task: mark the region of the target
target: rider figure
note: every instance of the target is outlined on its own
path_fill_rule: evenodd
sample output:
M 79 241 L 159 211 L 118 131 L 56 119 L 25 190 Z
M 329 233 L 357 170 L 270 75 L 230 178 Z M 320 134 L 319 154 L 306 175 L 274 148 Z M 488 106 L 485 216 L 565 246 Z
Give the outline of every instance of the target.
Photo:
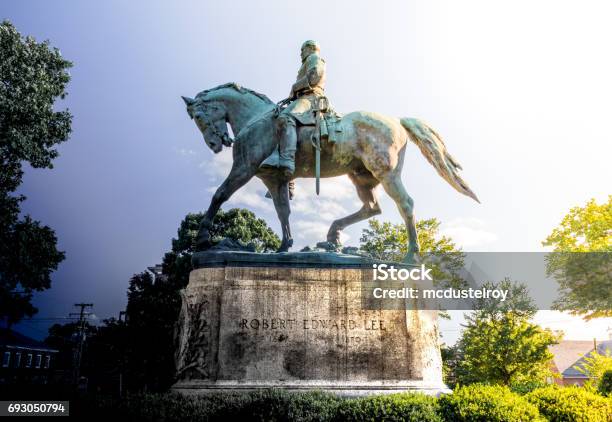
M 292 85 L 289 97 L 292 101 L 279 115 L 276 121 L 276 125 L 280 140 L 280 156 L 279 165 L 285 176 L 289 178 L 295 172 L 295 155 L 297 144 L 297 122 L 304 124 L 315 124 L 313 110 L 318 103 L 318 99 L 324 96 L 325 74 L 325 61 L 319 56 L 320 48 L 317 42 L 312 40 L 307 40 L 302 44 L 301 51 L 302 64 L 297 75 L 296 82 Z

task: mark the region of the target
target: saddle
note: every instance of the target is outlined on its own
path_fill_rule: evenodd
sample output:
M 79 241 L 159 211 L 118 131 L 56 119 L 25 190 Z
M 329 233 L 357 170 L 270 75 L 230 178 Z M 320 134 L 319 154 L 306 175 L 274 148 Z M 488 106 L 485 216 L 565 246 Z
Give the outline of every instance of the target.
M 319 97 L 319 104 L 315 104 L 312 110 L 305 113 L 297 114 L 293 114 L 298 124 L 298 145 L 310 139 L 315 148 L 324 146 L 326 144 L 333 144 L 337 142 L 342 131 L 342 127 L 341 123 L 342 115 L 330 107 L 327 97 Z M 271 154 L 262 164 L 262 166 L 273 167 L 277 167 L 279 160 L 279 151 L 276 147 Z

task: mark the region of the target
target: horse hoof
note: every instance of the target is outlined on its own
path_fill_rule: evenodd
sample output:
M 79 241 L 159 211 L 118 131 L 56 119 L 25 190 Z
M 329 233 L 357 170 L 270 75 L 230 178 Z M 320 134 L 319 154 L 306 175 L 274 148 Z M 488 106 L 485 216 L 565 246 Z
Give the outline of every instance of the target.
M 336 247 L 340 247 L 341 244 L 340 239 L 340 235 L 339 231 L 334 231 L 330 234 L 328 234 L 327 238 L 327 242 L 336 246 Z
M 200 235 L 196 238 L 195 245 L 195 250 L 198 251 L 203 251 L 211 248 L 213 245 L 210 238 L 210 235 L 200 236 Z
M 324 242 L 318 242 L 316 245 L 317 248 L 323 249 L 328 252 L 338 252 L 340 249 L 340 244 L 335 242 L 326 241 Z
M 282 242 L 280 247 L 276 250 L 277 253 L 286 252 L 291 248 L 293 244 L 293 240 L 292 239 L 288 239 L 288 240 Z

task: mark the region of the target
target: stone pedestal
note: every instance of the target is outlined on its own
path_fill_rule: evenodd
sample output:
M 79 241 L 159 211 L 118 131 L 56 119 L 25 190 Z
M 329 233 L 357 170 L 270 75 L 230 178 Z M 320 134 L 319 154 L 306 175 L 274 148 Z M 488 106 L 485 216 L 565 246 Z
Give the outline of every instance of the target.
M 185 393 L 203 393 L 222 390 L 249 390 L 272 387 L 293 390 L 320 389 L 346 395 L 360 395 L 399 392 L 410 390 L 436 394 L 447 389 L 442 380 L 441 361 L 438 343 L 437 316 L 435 311 L 363 309 L 361 297 L 364 280 L 371 280 L 371 264 L 358 257 L 321 253 L 260 254 L 219 253 L 194 256 L 195 269 L 191 273 L 189 283 L 183 293 L 183 304 L 177 328 L 177 350 L 176 357 L 178 381 L 172 389 Z

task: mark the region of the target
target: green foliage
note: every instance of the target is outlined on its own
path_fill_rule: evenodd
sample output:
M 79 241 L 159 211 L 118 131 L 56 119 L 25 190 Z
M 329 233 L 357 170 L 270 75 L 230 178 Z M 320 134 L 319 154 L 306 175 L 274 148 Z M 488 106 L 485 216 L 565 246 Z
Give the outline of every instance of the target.
M 129 340 L 126 365 L 128 369 L 127 382 L 127 387 L 133 390 L 144 388 L 154 391 L 163 391 L 170 387 L 174 379 L 174 329 L 181 303 L 180 297 L 177 286 L 163 279 L 155 280 L 149 272 L 143 272 L 132 277 L 129 283 L 126 313 L 128 319 L 127 330 L 129 334 Z
M 558 337 L 551 332 L 529 322 L 530 319 L 536 311 L 524 285 L 506 279 L 499 283 L 487 283 L 487 288 L 509 289 L 509 300 L 505 303 L 481 301 L 472 315 L 466 316 L 467 324 L 457 345 L 458 361 L 456 371 L 457 381 L 461 384 L 481 383 L 511 385 L 516 385 L 534 382 L 541 382 L 550 375 L 549 364 L 553 356 L 547 347 L 558 342 Z
M 464 264 L 464 255 L 451 239 L 439 234 L 440 222 L 434 218 L 417 221 L 416 225 L 420 247 L 427 267 L 432 269 L 432 277 L 436 286 L 448 286 L 459 287 L 465 283 L 458 273 Z M 389 222 L 382 222 L 376 219 L 372 219 L 368 221 L 369 227 L 363 230 L 360 240 L 360 249 L 375 258 L 384 261 L 401 262 L 408 251 L 408 239 L 405 224 L 393 224 Z
M 209 232 L 214 243 L 218 242 L 224 238 L 235 240 L 247 244 L 252 242 L 257 252 L 268 252 L 276 250 L 280 245 L 280 239 L 267 225 L 266 221 L 257 217 L 254 213 L 245 209 L 234 208 L 227 211 L 219 210 L 213 221 L 213 225 Z M 168 277 L 171 282 L 182 288 L 187 284 L 189 272 L 191 271 L 191 257 L 194 251 L 194 246 L 201 220 L 205 217 L 203 213 L 189 213 L 180 224 L 177 238 L 172 239 L 172 250 L 165 255 L 163 262 L 163 271 Z
M 67 69 L 73 65 L 63 58 L 58 49 L 51 47 L 47 41 L 38 44 L 32 37 L 22 37 L 10 22 L 4 21 L 0 26 L 0 140 L 0 156 L 3 160 L 2 164 L 26 161 L 34 168 L 52 168 L 52 160 L 58 156 L 54 146 L 68 139 L 72 117 L 67 110 L 55 111 L 53 106 L 56 99 L 62 99 L 66 96 L 65 88 L 70 79 Z
M 437 398 L 416 393 L 407 393 L 357 398 L 343 398 L 323 392 L 292 393 L 282 390 L 263 390 L 246 393 L 217 393 L 205 395 L 184 396 L 174 393 L 147 393 L 129 394 L 123 399 L 89 396 L 71 403 L 71 410 L 79 411 L 88 416 L 95 414 L 98 418 L 137 421 L 228 421 L 232 420 L 257 421 L 446 421 L 492 422 L 499 421 L 610 421 L 612 399 L 603 397 L 578 387 L 567 387 L 549 386 L 535 390 L 524 396 L 514 393 L 506 386 L 474 385 L 455 388 L 454 392 Z
M 543 421 L 544 419 L 540 416 L 537 408 L 522 397 L 506 387 L 475 384 L 456 388 L 453 393 L 441 396 L 439 400 L 442 416 L 448 421 L 490 422 L 503 421 Z
M 401 262 L 408 251 L 408 239 L 405 224 L 394 224 L 390 222 L 382 222 L 377 219 L 370 219 L 368 223 L 369 227 L 363 230 L 362 235 L 360 240 L 361 244 L 360 248 L 371 255 L 375 258 L 380 260 Z M 418 232 L 418 239 L 422 252 L 452 252 L 457 251 L 456 246 L 449 237 L 439 236 L 439 230 L 440 222 L 434 218 L 417 221 L 416 227 Z
M 440 348 L 442 361 L 442 370 L 443 380 L 445 384 L 451 388 L 454 388 L 456 384 L 456 370 L 458 363 L 459 353 L 457 345 L 453 346 L 449 346 L 443 343 Z
M 483 283 L 482 287 L 489 290 L 500 289 L 508 292 L 506 300 L 502 302 L 498 300 L 490 298 L 484 298 L 476 299 L 473 307 L 475 310 L 471 315 L 467 316 L 467 321 L 473 321 L 478 319 L 497 320 L 502 319 L 510 315 L 523 320 L 528 320 L 535 316 L 537 309 L 530 295 L 527 287 L 524 283 L 512 281 L 508 277 L 496 283 L 488 281 Z
M 271 389 L 244 393 L 220 393 L 203 396 L 186 397 L 178 394 L 142 394 L 130 395 L 125 401 L 102 401 L 97 403 L 98 409 L 97 413 L 110 417 L 120 417 L 131 420 L 194 421 L 198 420 L 221 421 L 235 420 L 252 421 L 335 421 L 400 421 L 439 422 L 444 421 L 439 412 L 438 400 L 434 397 L 409 393 L 348 399 L 324 392 L 292 393 L 282 390 Z
M 612 195 L 609 195 L 608 202 L 598 205 L 593 198 L 583 207 L 573 207 L 564 218 L 559 226 L 553 230 L 543 243 L 543 246 L 550 246 L 556 251 L 587 252 L 608 252 L 612 251 L 612 233 L 610 229 L 612 226 Z
M 55 100 L 66 95 L 65 88 L 70 78 L 67 70 L 72 64 L 62 58 L 58 50 L 51 47 L 48 42 L 37 43 L 32 37 L 22 37 L 11 23 L 5 21 L 0 24 L 0 318 L 4 318 L 9 326 L 26 316 L 33 316 L 38 311 L 31 303 L 32 293 L 50 288 L 50 275 L 64 258 L 64 254 L 56 249 L 57 240 L 52 230 L 27 216 L 20 219 L 20 204 L 26 197 L 14 194 L 23 180 L 22 162 L 26 162 L 34 168 L 52 168 L 52 161 L 58 154 L 54 146 L 67 140 L 70 132 L 71 116 L 67 110 L 54 111 Z
M 213 221 L 213 225 L 210 230 L 211 238 L 215 243 L 225 238 L 227 238 L 245 243 L 253 243 L 257 252 L 270 252 L 276 250 L 280 245 L 280 240 L 276 234 L 268 227 L 266 222 L 247 209 L 234 208 L 227 211 L 219 210 Z M 193 252 L 193 247 L 198 231 L 200 223 L 204 216 L 203 212 L 202 213 L 188 214 L 181 223 L 178 232 L 178 238 L 172 240 L 172 249 L 174 253 L 185 252 Z
M 537 389 L 525 396 L 528 401 L 538 407 L 540 414 L 552 421 L 566 421 L 605 422 L 609 421 L 612 416 L 612 400 L 603 397 L 586 389 L 574 386 L 561 387 L 557 386 L 548 386 L 548 387 Z
M 344 400 L 339 407 L 335 420 L 340 421 L 364 421 L 368 420 L 379 421 L 410 421 L 421 422 L 430 421 L 441 422 L 443 420 L 439 413 L 439 407 L 437 398 L 420 394 L 401 393 L 397 394 L 381 396 L 374 396 L 357 399 Z
M 537 389 L 545 387 L 550 385 L 540 377 L 536 379 L 530 378 L 522 379 L 524 378 L 519 376 L 510 386 L 510 389 L 517 394 L 524 395 L 533 391 Z M 553 378 L 554 376 L 561 377 L 557 374 L 550 374 L 550 378 Z
M 593 198 L 583 207 L 573 207 L 543 243 L 544 246 L 552 247 L 553 251 L 547 258 L 547 273 L 559 283 L 560 295 L 553 305 L 555 309 L 569 311 L 576 315 L 582 315 L 587 319 L 599 317 L 612 316 L 612 280 L 609 276 L 612 264 L 610 257 L 612 250 L 612 195 L 609 195 L 607 203 L 598 205 Z
M 605 396 L 610 396 L 612 399 L 612 369 L 607 369 L 602 375 L 599 379 L 598 386 L 597 384 L 597 389 L 599 393 Z
M 179 422 L 208 420 L 209 421 L 228 421 L 232 420 L 253 421 L 296 421 L 301 422 L 332 421 L 342 400 L 335 396 L 321 392 L 291 393 L 281 390 L 265 390 L 246 393 L 222 393 L 199 396 L 188 397 L 177 394 L 138 394 L 130 395 L 124 401 L 108 400 L 95 403 L 98 407 L 96 414 L 111 417 L 118 417 L 138 421 L 144 420 L 151 421 L 163 420 L 168 422 L 175 421 Z
M 583 357 L 581 363 L 575 366 L 573 368 L 590 378 L 586 381 L 585 386 L 589 388 L 594 389 L 605 372 L 612 370 L 612 355 L 610 349 L 606 349 L 603 354 L 597 351 L 593 351 Z

